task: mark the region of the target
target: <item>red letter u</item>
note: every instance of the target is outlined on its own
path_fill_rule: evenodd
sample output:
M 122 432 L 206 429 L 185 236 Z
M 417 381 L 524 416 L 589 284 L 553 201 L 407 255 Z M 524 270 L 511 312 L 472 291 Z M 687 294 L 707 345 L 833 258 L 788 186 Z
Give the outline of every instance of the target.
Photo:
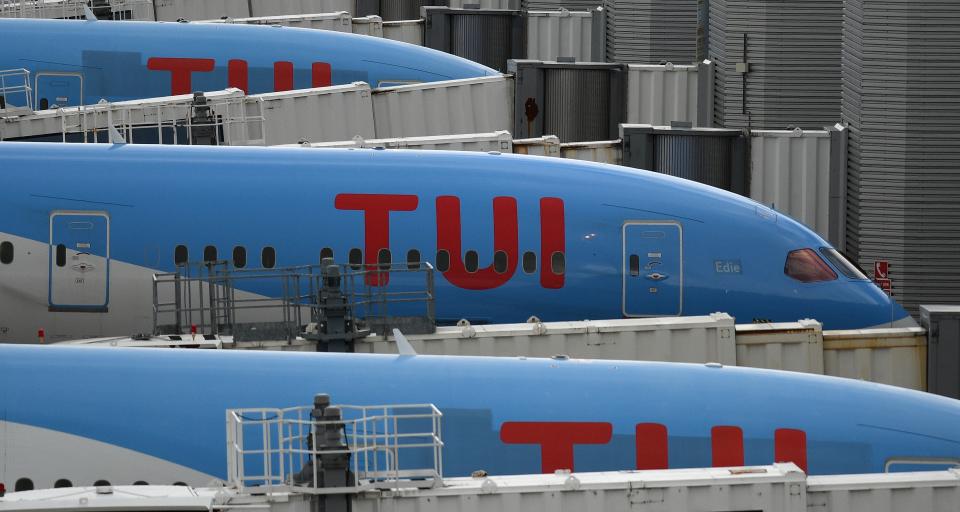
M 450 283 L 461 288 L 473 290 L 483 290 L 496 288 L 506 283 L 514 275 L 518 262 L 518 220 L 516 199 L 511 197 L 497 197 L 493 200 L 494 222 L 494 251 L 506 253 L 507 263 L 505 271 L 497 273 L 496 264 L 468 273 L 463 261 L 460 201 L 456 196 L 440 196 L 436 198 L 437 221 L 437 251 L 446 251 L 449 256 L 449 268 L 442 273 Z

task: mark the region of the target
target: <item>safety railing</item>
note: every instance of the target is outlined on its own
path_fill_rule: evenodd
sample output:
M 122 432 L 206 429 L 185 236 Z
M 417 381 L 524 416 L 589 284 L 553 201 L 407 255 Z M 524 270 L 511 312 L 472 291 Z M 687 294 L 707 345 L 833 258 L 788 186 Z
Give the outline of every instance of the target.
M 226 411 L 228 483 L 239 490 L 267 494 L 286 492 L 300 492 L 318 494 L 351 493 L 372 489 L 391 489 L 434 486 L 443 481 L 442 458 L 441 412 L 433 404 L 400 404 L 369 406 L 333 405 L 320 409 L 313 407 L 236 409 Z
M 21 69 L 0 70 L 0 114 L 14 114 L 31 113 L 33 110 L 32 97 L 32 89 L 30 85 L 30 73 L 27 69 Z
M 175 272 L 153 274 L 153 326 L 155 335 L 180 334 L 238 335 L 246 332 L 247 325 L 270 332 L 260 332 L 258 339 L 296 339 L 307 324 L 320 324 L 329 316 L 326 307 L 349 311 L 348 317 L 358 319 L 378 333 L 394 327 L 406 327 L 396 321 L 409 318 L 420 319 L 419 325 L 435 326 L 434 267 L 428 263 L 393 265 L 313 265 L 278 268 L 235 269 L 227 260 L 181 264 Z
M 85 19 L 85 7 L 89 8 L 98 19 L 109 20 L 131 20 L 154 21 L 153 0 L 35 0 L 31 1 L 13 0 L 0 0 L 0 18 L 66 19 Z
M 109 128 L 117 129 L 126 142 L 181 145 L 263 145 L 265 141 L 265 120 L 262 102 L 239 96 L 209 98 L 196 94 L 192 101 L 173 99 L 165 101 L 110 103 L 102 100 L 95 105 L 58 109 L 57 114 L 60 119 L 62 141 L 97 143 L 110 142 Z M 73 134 L 80 134 L 77 141 Z

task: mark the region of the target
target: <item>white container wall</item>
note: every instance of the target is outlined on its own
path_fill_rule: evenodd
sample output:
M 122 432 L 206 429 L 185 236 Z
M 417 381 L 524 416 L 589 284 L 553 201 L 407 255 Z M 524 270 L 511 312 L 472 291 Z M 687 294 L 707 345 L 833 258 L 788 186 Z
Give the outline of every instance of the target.
M 526 15 L 528 21 L 527 30 L 527 40 L 528 48 L 527 59 L 549 61 L 556 61 L 560 58 L 573 58 L 579 62 L 591 62 L 593 17 L 590 12 L 574 12 L 563 10 L 561 11 L 529 11 Z
M 349 140 L 358 135 L 365 138 L 374 138 L 375 134 L 370 86 L 362 81 L 347 85 L 252 95 L 246 99 L 251 110 L 258 103 L 263 113 L 266 145 L 295 144 L 302 140 L 313 142 Z
M 558 137 L 553 135 L 547 135 L 538 138 L 518 139 L 513 141 L 513 152 L 517 154 L 523 154 L 540 156 L 561 157 L 561 144 Z
M 927 340 L 925 332 L 921 327 L 911 328 L 838 331 L 823 331 L 824 373 L 828 375 L 871 381 L 924 391 L 927 387 Z
M 618 140 L 611 141 L 603 141 L 579 143 L 564 143 L 560 145 L 560 155 L 564 158 L 619 165 L 622 160 L 622 143 Z
M 448 6 L 455 8 L 464 8 L 465 5 L 479 5 L 479 9 L 519 9 L 520 0 L 448 0 Z
M 376 37 L 383 37 L 384 35 L 382 18 L 379 16 L 371 15 L 369 16 L 353 18 L 352 21 L 352 31 L 354 34 L 358 34 Z
M 225 16 L 231 18 L 244 18 L 252 16 L 247 0 L 154 0 L 157 21 L 176 21 L 181 18 L 188 20 L 206 20 L 219 19 Z
M 937 471 L 906 473 L 855 475 L 811 476 L 807 478 L 806 493 L 807 510 L 822 512 L 901 512 L 912 511 L 935 512 L 957 512 L 960 508 L 960 469 Z
M 405 20 L 403 21 L 391 21 L 383 22 L 383 37 L 388 39 L 395 40 L 421 46 L 423 45 L 423 20 Z
M 797 129 L 793 131 L 753 131 L 751 142 L 751 198 L 786 214 L 803 223 L 825 238 L 829 238 L 830 219 L 831 147 L 831 137 L 828 131 L 806 131 Z M 843 219 L 833 219 L 834 222 L 844 222 Z
M 343 11 L 353 13 L 355 9 L 354 0 L 249 0 L 252 11 L 251 16 L 265 16 L 327 13 Z
M 406 336 L 418 354 L 547 357 L 563 354 L 573 358 L 686 362 L 700 363 L 713 362 L 732 365 L 736 362 L 733 318 L 721 312 L 710 316 L 694 317 L 539 323 L 440 327 L 435 334 Z M 356 352 L 397 354 L 397 348 L 391 337 L 384 341 L 371 337 L 356 344 Z
M 383 88 L 374 90 L 373 99 L 377 138 L 407 137 L 437 135 L 463 134 L 509 130 L 513 127 L 514 84 L 512 76 L 494 76 Z
M 672 121 L 688 121 L 697 125 L 698 101 L 698 67 L 694 65 L 629 65 L 627 81 L 627 124 L 649 124 L 659 126 L 669 126 Z
M 814 320 L 802 320 L 795 323 L 739 324 L 736 328 L 737 365 L 744 366 L 820 374 L 824 373 L 822 325 Z
M 434 489 L 406 489 L 402 492 L 369 493 L 368 499 L 353 499 L 353 512 L 534 512 L 556 511 L 569 512 L 654 512 L 731 511 L 806 512 L 805 476 L 794 464 L 777 464 L 772 466 L 733 469 L 723 468 L 587 473 L 567 473 L 444 479 L 444 485 Z
M 313 143 L 305 146 L 317 148 L 373 148 L 431 150 L 445 150 L 512 153 L 512 138 L 510 133 L 506 131 L 499 131 L 490 133 L 438 136 L 378 139 L 365 140 L 361 138 L 344 141 Z M 304 146 L 300 143 L 292 146 Z
M 352 32 L 351 17 L 348 12 L 343 11 L 331 13 L 300 15 L 267 16 L 261 17 L 237 18 L 209 20 L 203 20 L 202 23 L 229 23 L 285 26 L 297 28 L 319 29 L 346 32 Z

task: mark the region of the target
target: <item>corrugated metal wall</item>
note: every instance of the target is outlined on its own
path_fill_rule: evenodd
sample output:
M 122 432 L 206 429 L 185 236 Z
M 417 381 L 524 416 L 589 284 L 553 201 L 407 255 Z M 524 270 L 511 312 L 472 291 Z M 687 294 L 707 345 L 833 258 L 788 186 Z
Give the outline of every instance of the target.
M 286 15 L 326 13 L 345 11 L 354 13 L 354 0 L 154 0 L 157 21 L 175 21 L 180 18 L 191 20 L 211 20 L 223 17 L 240 18 Z
M 375 90 L 373 96 L 374 113 L 377 138 L 383 138 L 476 133 L 513 129 L 514 82 L 512 77 L 494 76 L 385 88 Z
M 671 62 L 675 64 L 689 64 L 697 61 L 698 0 L 604 0 L 603 4 L 606 10 L 607 25 L 606 29 L 607 61 L 614 62 L 653 64 L 664 62 Z
M 584 62 L 592 61 L 592 52 L 593 16 L 588 12 L 555 11 L 551 12 L 539 11 L 531 11 L 526 14 L 527 22 L 527 54 L 526 58 L 536 60 L 555 61 L 559 58 L 572 58 L 577 61 Z
M 658 172 L 691 180 L 727 190 L 731 190 L 732 167 L 731 169 L 733 148 L 729 136 L 715 136 L 682 134 L 674 135 L 665 133 L 654 137 L 655 152 L 653 168 Z
M 843 119 L 850 124 L 848 250 L 857 254 L 860 264 L 870 270 L 876 260 L 889 260 L 894 296 L 915 315 L 921 303 L 960 304 L 960 151 L 960 103 L 958 96 L 960 76 L 960 1 L 847 0 L 844 19 L 843 80 Z
M 204 23 L 226 23 L 286 26 L 300 28 L 330 30 L 342 32 L 353 32 L 352 19 L 350 13 L 341 11 L 333 13 L 300 15 L 266 16 L 258 17 L 236 18 L 204 20 L 198 21 Z
M 262 102 L 266 145 L 294 144 L 301 140 L 312 142 L 348 140 L 355 136 L 373 139 L 376 135 L 371 90 L 368 84 L 361 82 L 354 84 L 321 88 L 252 95 L 247 98 L 248 103 Z
M 649 124 L 659 126 L 668 126 L 674 121 L 688 121 L 697 124 L 699 96 L 698 89 L 698 67 L 694 65 L 629 65 L 627 79 L 627 109 L 626 122 L 633 124 Z
M 511 15 L 452 15 L 450 19 L 450 53 L 473 61 L 495 69 L 505 70 L 505 66 L 512 53 L 511 45 L 513 21 Z
M 406 20 L 404 21 L 383 22 L 383 38 L 405 42 L 422 46 L 423 44 L 423 20 Z
M 823 336 L 823 353 L 824 373 L 835 376 L 879 382 L 916 390 L 927 390 L 927 339 L 923 329 L 918 327 L 894 330 L 876 331 L 824 331 Z
M 716 122 L 718 126 L 731 128 L 786 129 L 791 125 L 806 129 L 821 129 L 838 121 L 840 113 L 840 55 L 843 0 L 810 0 L 802 2 L 786 2 L 782 0 L 711 0 L 709 7 L 709 36 L 708 57 L 716 63 Z M 746 75 L 737 71 L 736 63 L 747 63 L 750 67 Z
M 564 8 L 570 10 L 589 10 L 602 5 L 603 0 L 521 0 L 521 8 L 527 10 L 534 10 L 555 9 Z
M 827 131 L 753 131 L 751 141 L 751 178 L 750 197 L 755 200 L 786 214 L 803 223 L 826 239 L 830 238 L 831 223 L 845 222 L 843 218 L 831 218 L 831 137 Z
M 367 139 L 358 138 L 342 141 L 314 143 L 308 145 L 296 144 L 288 146 L 319 148 L 372 148 L 401 149 L 469 151 L 484 152 L 497 151 L 507 153 L 513 152 L 511 133 L 504 131 L 491 133 L 439 136 L 378 139 Z
M 591 70 L 560 68 L 547 68 L 545 72 L 545 85 L 543 119 L 543 133 L 557 135 L 561 141 L 593 141 L 607 138 L 610 122 L 610 96 L 604 92 L 610 90 L 610 73 L 605 70 Z

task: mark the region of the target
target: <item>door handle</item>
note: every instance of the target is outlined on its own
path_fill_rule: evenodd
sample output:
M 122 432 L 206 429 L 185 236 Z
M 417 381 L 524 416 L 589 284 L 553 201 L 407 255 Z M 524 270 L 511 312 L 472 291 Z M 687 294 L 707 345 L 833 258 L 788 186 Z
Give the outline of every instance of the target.
M 661 281 L 668 278 L 667 274 L 662 274 L 658 272 L 654 272 L 656 273 L 648 274 L 647 273 L 646 278 L 655 281 Z

